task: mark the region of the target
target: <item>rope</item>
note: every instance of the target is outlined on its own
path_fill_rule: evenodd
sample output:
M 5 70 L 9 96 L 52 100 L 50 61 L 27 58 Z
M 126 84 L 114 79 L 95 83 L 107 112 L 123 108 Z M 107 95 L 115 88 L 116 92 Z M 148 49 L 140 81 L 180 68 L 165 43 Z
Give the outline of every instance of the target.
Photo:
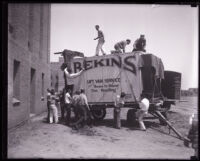
M 153 92 L 152 97 L 152 101 L 154 99 L 155 91 L 155 87 L 157 87 L 159 89 L 157 84 L 156 77 L 155 75 L 154 84 Z M 164 98 L 164 97 L 161 90 L 161 86 L 160 88 L 160 92 L 159 92 L 162 98 L 163 100 Z
M 132 83 L 131 85 L 129 78 L 128 80 L 128 75 L 127 74 L 125 70 L 125 73 L 129 83 L 131 90 L 131 91 L 136 102 L 137 104 L 138 102 L 136 98 L 135 94 L 132 87 Z

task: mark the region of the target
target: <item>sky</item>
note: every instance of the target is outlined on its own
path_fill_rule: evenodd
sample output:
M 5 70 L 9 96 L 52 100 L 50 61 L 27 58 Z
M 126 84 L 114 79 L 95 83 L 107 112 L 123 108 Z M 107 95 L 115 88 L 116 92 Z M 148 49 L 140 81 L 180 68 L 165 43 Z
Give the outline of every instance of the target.
M 51 4 L 51 37 L 50 60 L 52 62 L 58 61 L 58 55 L 53 54 L 56 52 L 60 52 L 66 49 L 83 52 L 85 56 L 94 56 L 97 43 L 97 40 L 92 40 L 98 36 L 94 26 L 98 24 L 103 32 L 105 37 L 105 43 L 103 47 L 106 53 L 110 54 L 110 50 L 114 50 L 114 44 L 119 41 L 129 39 L 131 40 L 131 44 L 126 47 L 126 51 L 128 52 L 132 51 L 134 41 L 139 38 L 140 34 L 144 34 L 146 38 L 146 51 L 155 55 L 162 59 L 165 69 L 182 73 L 182 80 L 181 89 L 198 88 L 198 7 L 190 7 L 190 5 L 165 5 L 115 4 Z

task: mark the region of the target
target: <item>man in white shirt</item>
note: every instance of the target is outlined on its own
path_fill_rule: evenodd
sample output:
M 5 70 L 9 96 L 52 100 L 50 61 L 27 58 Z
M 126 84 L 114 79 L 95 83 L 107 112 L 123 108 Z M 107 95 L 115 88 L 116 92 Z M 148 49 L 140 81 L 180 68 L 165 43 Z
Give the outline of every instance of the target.
M 71 91 L 72 90 L 68 89 L 65 95 L 65 108 L 67 112 L 66 120 L 66 124 L 69 124 L 70 123 L 71 113 L 71 105 L 72 101 L 71 94 L 70 96 Z
M 140 128 L 141 129 L 139 130 L 146 131 L 146 128 L 143 121 L 144 116 L 148 113 L 148 111 L 150 103 L 146 96 L 143 94 L 141 96 L 141 100 L 139 104 L 140 109 L 136 112 L 136 114 L 139 124 Z
M 99 29 L 99 25 L 96 25 L 95 27 L 98 33 L 98 36 L 95 38 L 93 39 L 96 40 L 98 39 L 98 43 L 96 49 L 96 56 L 99 56 L 99 52 L 101 49 L 102 54 L 105 55 L 106 55 L 103 49 L 103 44 L 105 43 L 104 36 L 103 32 L 100 30 Z
M 71 69 L 66 67 L 64 70 L 64 75 L 65 83 L 65 87 L 66 89 L 70 89 L 73 94 L 73 88 L 74 84 L 73 79 L 74 78 L 82 74 L 82 72 L 86 69 L 82 68 L 82 70 L 76 73 L 72 73 L 72 70 Z

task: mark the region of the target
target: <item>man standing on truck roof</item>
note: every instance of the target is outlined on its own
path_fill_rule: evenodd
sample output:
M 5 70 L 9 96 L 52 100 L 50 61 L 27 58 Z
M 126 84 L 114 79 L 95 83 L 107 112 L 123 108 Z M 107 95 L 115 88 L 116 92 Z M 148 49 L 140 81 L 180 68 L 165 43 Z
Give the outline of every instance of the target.
M 133 45 L 133 51 L 141 51 L 146 52 L 145 48 L 146 46 L 146 42 L 145 35 L 140 35 L 140 38 L 136 40 L 134 44 Z
M 114 47 L 117 52 L 121 53 L 125 53 L 125 47 L 132 42 L 131 41 L 130 39 L 126 39 L 128 40 L 121 41 L 115 44 Z
M 99 25 L 95 25 L 95 27 L 98 33 L 98 36 L 95 38 L 93 39 L 96 40 L 98 39 L 98 43 L 96 49 L 96 56 L 99 56 L 99 52 L 101 49 L 102 54 L 105 55 L 106 55 L 103 49 L 103 44 L 105 43 L 104 36 L 103 32 L 100 30 L 98 29 L 100 28 Z

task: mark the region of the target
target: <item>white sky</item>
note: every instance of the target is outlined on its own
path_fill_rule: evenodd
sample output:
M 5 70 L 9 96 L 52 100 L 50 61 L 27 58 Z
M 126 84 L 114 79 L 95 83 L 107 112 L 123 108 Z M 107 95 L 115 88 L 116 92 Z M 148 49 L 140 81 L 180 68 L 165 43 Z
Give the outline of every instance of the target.
M 165 69 L 180 72 L 182 73 L 182 89 L 194 88 L 198 87 L 198 8 L 187 5 L 146 5 L 124 4 L 51 4 L 51 40 L 50 61 L 58 61 L 58 55 L 52 54 L 67 49 L 83 52 L 87 56 L 91 56 L 95 55 L 95 49 L 98 41 L 92 40 L 97 36 L 97 32 L 94 27 L 97 23 L 99 25 L 105 36 L 105 41 L 104 48 L 107 54 L 112 50 L 115 43 L 128 38 L 131 39 L 131 44 L 127 46 L 126 51 L 132 51 L 133 43 L 141 34 L 145 34 L 147 42 L 146 48 L 147 52 L 155 54 L 162 59 Z

